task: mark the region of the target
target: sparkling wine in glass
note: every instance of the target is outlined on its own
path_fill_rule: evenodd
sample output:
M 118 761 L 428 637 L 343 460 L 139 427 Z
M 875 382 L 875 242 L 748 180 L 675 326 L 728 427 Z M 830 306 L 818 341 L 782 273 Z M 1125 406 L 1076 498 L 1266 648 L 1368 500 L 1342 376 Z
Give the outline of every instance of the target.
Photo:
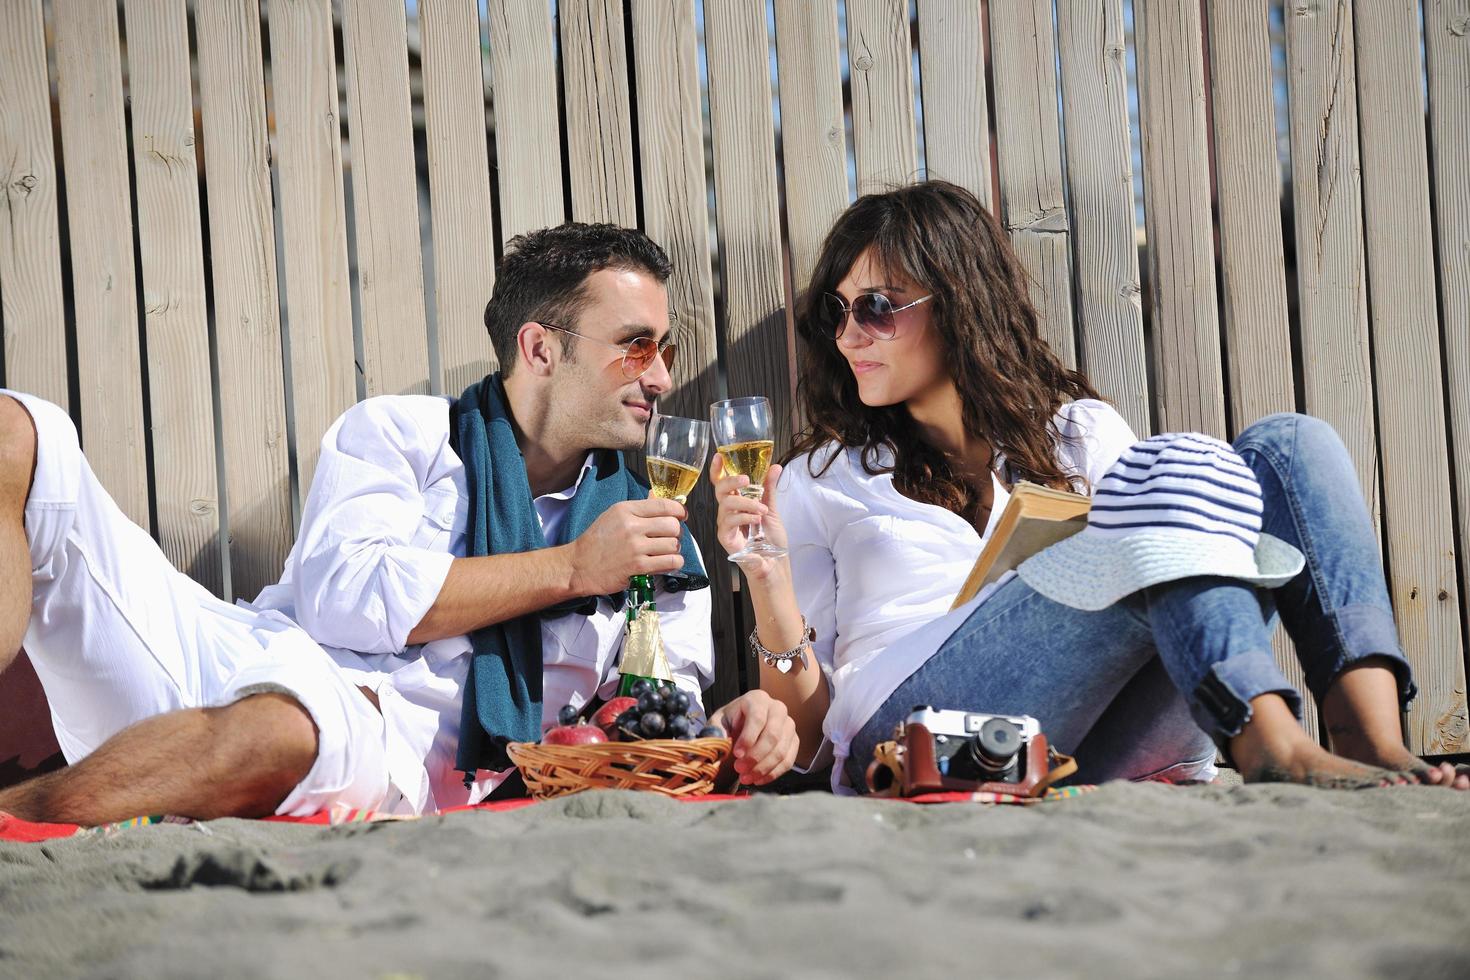
M 646 468 L 653 497 L 672 499 L 683 505 L 697 483 L 709 450 L 710 425 L 702 421 L 655 414 L 650 421 L 646 436 Z M 630 578 L 625 608 L 626 630 L 619 667 L 619 696 L 629 695 L 640 679 L 656 686 L 673 680 L 661 635 L 652 576 L 636 575 Z
M 710 426 L 703 421 L 656 414 L 650 422 L 646 440 L 646 468 L 653 496 L 673 500 L 683 505 L 697 483 L 709 450 Z
M 723 461 L 725 470 L 732 474 L 747 476 L 750 483 L 739 491 L 743 496 L 758 500 L 764 495 L 763 483 L 772 458 L 774 447 L 770 404 L 766 398 L 757 396 L 732 399 L 714 403 L 711 407 L 711 419 L 716 445 Z M 743 549 L 730 556 L 730 560 L 737 562 L 750 557 L 778 558 L 787 554 L 787 550 L 770 543 L 765 536 L 763 523 L 756 523 Z

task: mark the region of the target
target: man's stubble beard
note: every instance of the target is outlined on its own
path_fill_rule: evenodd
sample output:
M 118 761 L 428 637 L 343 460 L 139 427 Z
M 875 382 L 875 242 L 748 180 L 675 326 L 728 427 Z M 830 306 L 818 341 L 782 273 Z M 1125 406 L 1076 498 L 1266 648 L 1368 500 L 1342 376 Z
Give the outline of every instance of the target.
M 627 390 L 619 389 L 614 393 L 591 402 L 578 398 L 566 412 L 558 412 L 557 431 L 565 434 L 569 443 L 581 446 L 584 450 L 611 449 L 624 451 L 643 450 L 648 423 L 640 424 L 632 419 L 622 401 Z M 567 379 L 567 390 L 587 391 L 594 384 L 594 379 Z M 566 405 L 569 400 L 563 396 L 555 400 L 561 405 Z

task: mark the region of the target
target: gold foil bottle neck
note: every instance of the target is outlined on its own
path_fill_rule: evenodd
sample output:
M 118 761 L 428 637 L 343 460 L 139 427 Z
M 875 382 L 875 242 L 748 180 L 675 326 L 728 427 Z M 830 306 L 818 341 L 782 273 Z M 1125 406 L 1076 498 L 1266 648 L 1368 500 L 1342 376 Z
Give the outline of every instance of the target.
M 661 636 L 660 621 L 656 610 L 645 605 L 639 608 L 634 618 L 629 621 L 624 641 L 619 669 L 620 673 L 672 682 L 673 678 Z

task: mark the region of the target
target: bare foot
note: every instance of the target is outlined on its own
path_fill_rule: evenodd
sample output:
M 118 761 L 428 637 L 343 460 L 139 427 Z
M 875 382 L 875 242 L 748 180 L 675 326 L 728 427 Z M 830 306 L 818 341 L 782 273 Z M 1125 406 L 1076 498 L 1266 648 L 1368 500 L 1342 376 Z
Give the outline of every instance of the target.
M 1326 693 L 1321 706 L 1333 750 L 1338 756 L 1368 765 L 1411 774 L 1416 782 L 1459 790 L 1470 790 L 1470 767 L 1441 763 L 1433 766 L 1411 753 L 1404 745 L 1401 732 L 1396 678 L 1386 657 L 1368 657 L 1341 673 Z
M 1320 746 L 1303 731 L 1285 701 L 1277 694 L 1266 694 L 1251 700 L 1252 716 L 1238 735 L 1231 740 L 1230 750 L 1245 782 L 1289 782 L 1326 788 L 1351 789 L 1410 784 L 1416 780 L 1409 774 L 1369 765 L 1333 754 Z
M 1411 784 L 1418 781 L 1413 773 L 1376 767 L 1342 758 L 1309 741 L 1282 751 L 1267 748 L 1255 753 L 1249 765 L 1237 758 L 1244 780 L 1249 783 L 1262 782 L 1287 782 L 1333 789 L 1359 789 Z
M 1461 791 L 1470 790 L 1470 766 L 1462 765 L 1457 766 L 1447 762 L 1432 764 L 1416 756 L 1401 744 L 1393 743 L 1387 746 L 1342 751 L 1343 756 L 1370 765 L 1411 774 L 1417 782 L 1426 785 L 1440 786 Z

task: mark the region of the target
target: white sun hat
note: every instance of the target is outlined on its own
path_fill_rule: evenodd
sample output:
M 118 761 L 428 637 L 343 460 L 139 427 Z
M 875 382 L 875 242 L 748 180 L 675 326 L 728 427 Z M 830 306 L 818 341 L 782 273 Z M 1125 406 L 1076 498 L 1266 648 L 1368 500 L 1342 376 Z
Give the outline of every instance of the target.
M 1148 586 L 1196 576 L 1224 576 L 1266 587 L 1280 586 L 1301 572 L 1305 561 L 1299 549 L 1262 531 L 1262 493 L 1253 472 L 1227 443 L 1204 435 L 1172 433 L 1153 437 L 1131 445 L 1096 485 L 1086 528 L 1023 562 L 1016 571 L 1037 592 L 1061 604 L 1088 611 L 1100 610 Z

